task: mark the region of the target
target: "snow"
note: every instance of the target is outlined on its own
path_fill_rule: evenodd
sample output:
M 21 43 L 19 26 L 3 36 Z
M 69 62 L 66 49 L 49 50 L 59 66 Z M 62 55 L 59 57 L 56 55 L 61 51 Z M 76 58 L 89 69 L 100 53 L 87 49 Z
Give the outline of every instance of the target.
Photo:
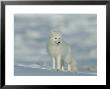
M 92 72 L 85 70 L 86 71 L 81 71 L 79 70 L 75 72 L 68 72 L 67 70 L 63 71 L 58 71 L 51 69 L 52 68 L 48 66 L 46 67 L 47 66 L 43 67 L 42 66 L 33 64 L 34 65 L 18 65 L 16 66 L 15 64 L 15 68 L 14 73 L 15 71 L 14 75 L 17 76 L 96 76 L 97 75 L 96 72 L 90 71 Z

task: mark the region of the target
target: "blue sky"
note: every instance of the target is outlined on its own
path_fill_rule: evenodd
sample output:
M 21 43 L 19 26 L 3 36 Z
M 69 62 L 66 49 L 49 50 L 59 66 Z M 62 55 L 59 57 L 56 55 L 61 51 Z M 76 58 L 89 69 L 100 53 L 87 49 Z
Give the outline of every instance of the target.
M 15 37 L 14 44 L 14 49 L 15 55 L 14 53 L 15 61 L 15 65 L 23 64 L 22 65 L 37 63 L 41 64 L 50 65 L 51 61 L 49 55 L 48 57 L 47 48 L 46 50 L 47 46 L 48 38 L 51 31 L 60 31 L 63 35 L 63 40 L 67 42 L 71 47 L 73 52 L 73 54 L 78 63 L 79 67 L 82 63 L 84 65 L 88 65 L 89 66 L 90 64 L 96 66 L 97 60 L 97 19 L 97 15 L 95 14 L 15 14 L 14 19 L 14 26 L 15 34 L 14 39 Z

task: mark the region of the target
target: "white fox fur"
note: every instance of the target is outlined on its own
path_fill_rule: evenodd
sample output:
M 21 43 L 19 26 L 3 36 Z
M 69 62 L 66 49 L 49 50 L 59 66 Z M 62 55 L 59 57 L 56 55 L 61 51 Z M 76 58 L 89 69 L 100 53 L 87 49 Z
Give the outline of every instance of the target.
M 52 62 L 53 68 L 54 69 L 60 70 L 64 71 L 64 63 L 68 64 L 68 71 L 76 71 L 76 63 L 72 55 L 71 49 L 69 45 L 62 40 L 62 36 L 60 32 L 51 32 L 49 39 L 48 46 L 48 51 L 52 59 L 53 64 Z

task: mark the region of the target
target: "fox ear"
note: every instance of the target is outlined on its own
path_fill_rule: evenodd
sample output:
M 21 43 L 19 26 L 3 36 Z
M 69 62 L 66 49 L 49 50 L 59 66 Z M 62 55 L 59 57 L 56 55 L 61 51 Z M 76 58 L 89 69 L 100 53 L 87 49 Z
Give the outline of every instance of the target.
M 51 32 L 50 35 L 56 34 L 55 33 L 55 32 Z
M 57 35 L 58 34 L 62 35 L 61 32 L 56 31 L 52 31 L 51 33 L 50 31 L 50 36 L 54 35 L 55 33 Z
M 50 32 L 50 37 L 54 35 L 56 33 L 54 32 Z
M 51 34 L 61 34 L 61 32 L 57 31 L 52 31 Z
M 50 32 L 49 38 L 51 38 L 54 33 L 52 32 Z

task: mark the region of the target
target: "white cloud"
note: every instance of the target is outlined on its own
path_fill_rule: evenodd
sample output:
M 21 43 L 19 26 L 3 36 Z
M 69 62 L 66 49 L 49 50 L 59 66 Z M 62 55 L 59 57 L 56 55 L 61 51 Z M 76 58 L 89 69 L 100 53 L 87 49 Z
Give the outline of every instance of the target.
M 34 40 L 34 38 L 38 39 L 42 37 L 42 36 L 39 32 L 35 31 L 32 31 L 30 28 L 28 31 L 28 28 L 25 34 L 26 37 L 29 38 L 33 38 Z
M 47 32 L 51 31 L 49 30 L 54 30 L 61 31 L 63 34 L 64 40 L 71 45 L 77 59 L 79 60 L 83 60 L 96 59 L 96 34 L 96 15 L 15 15 L 16 18 L 15 23 L 16 23 L 15 32 L 19 31 L 19 29 L 21 33 L 16 33 L 15 40 L 15 44 L 16 50 L 15 48 L 15 53 L 16 59 L 15 57 L 15 62 L 19 60 L 22 64 L 22 61 L 26 61 L 24 62 L 31 61 L 35 62 L 38 61 L 50 61 L 49 57 L 46 51 L 47 36 L 48 36 Z M 21 22 L 23 21 L 20 20 L 27 20 L 28 18 L 28 21 Z M 94 20 L 89 20 L 92 18 L 90 17 L 95 18 Z M 25 30 L 26 31 L 21 30 L 23 27 Z M 28 24 L 31 27 L 29 28 L 28 29 Z M 43 28 L 41 29 L 39 31 L 39 28 Z M 20 21 L 17 21 L 18 20 Z M 19 27 L 20 26 L 22 27 Z M 47 30 L 44 30 L 45 29 Z M 74 46 L 75 45 L 77 46 Z

